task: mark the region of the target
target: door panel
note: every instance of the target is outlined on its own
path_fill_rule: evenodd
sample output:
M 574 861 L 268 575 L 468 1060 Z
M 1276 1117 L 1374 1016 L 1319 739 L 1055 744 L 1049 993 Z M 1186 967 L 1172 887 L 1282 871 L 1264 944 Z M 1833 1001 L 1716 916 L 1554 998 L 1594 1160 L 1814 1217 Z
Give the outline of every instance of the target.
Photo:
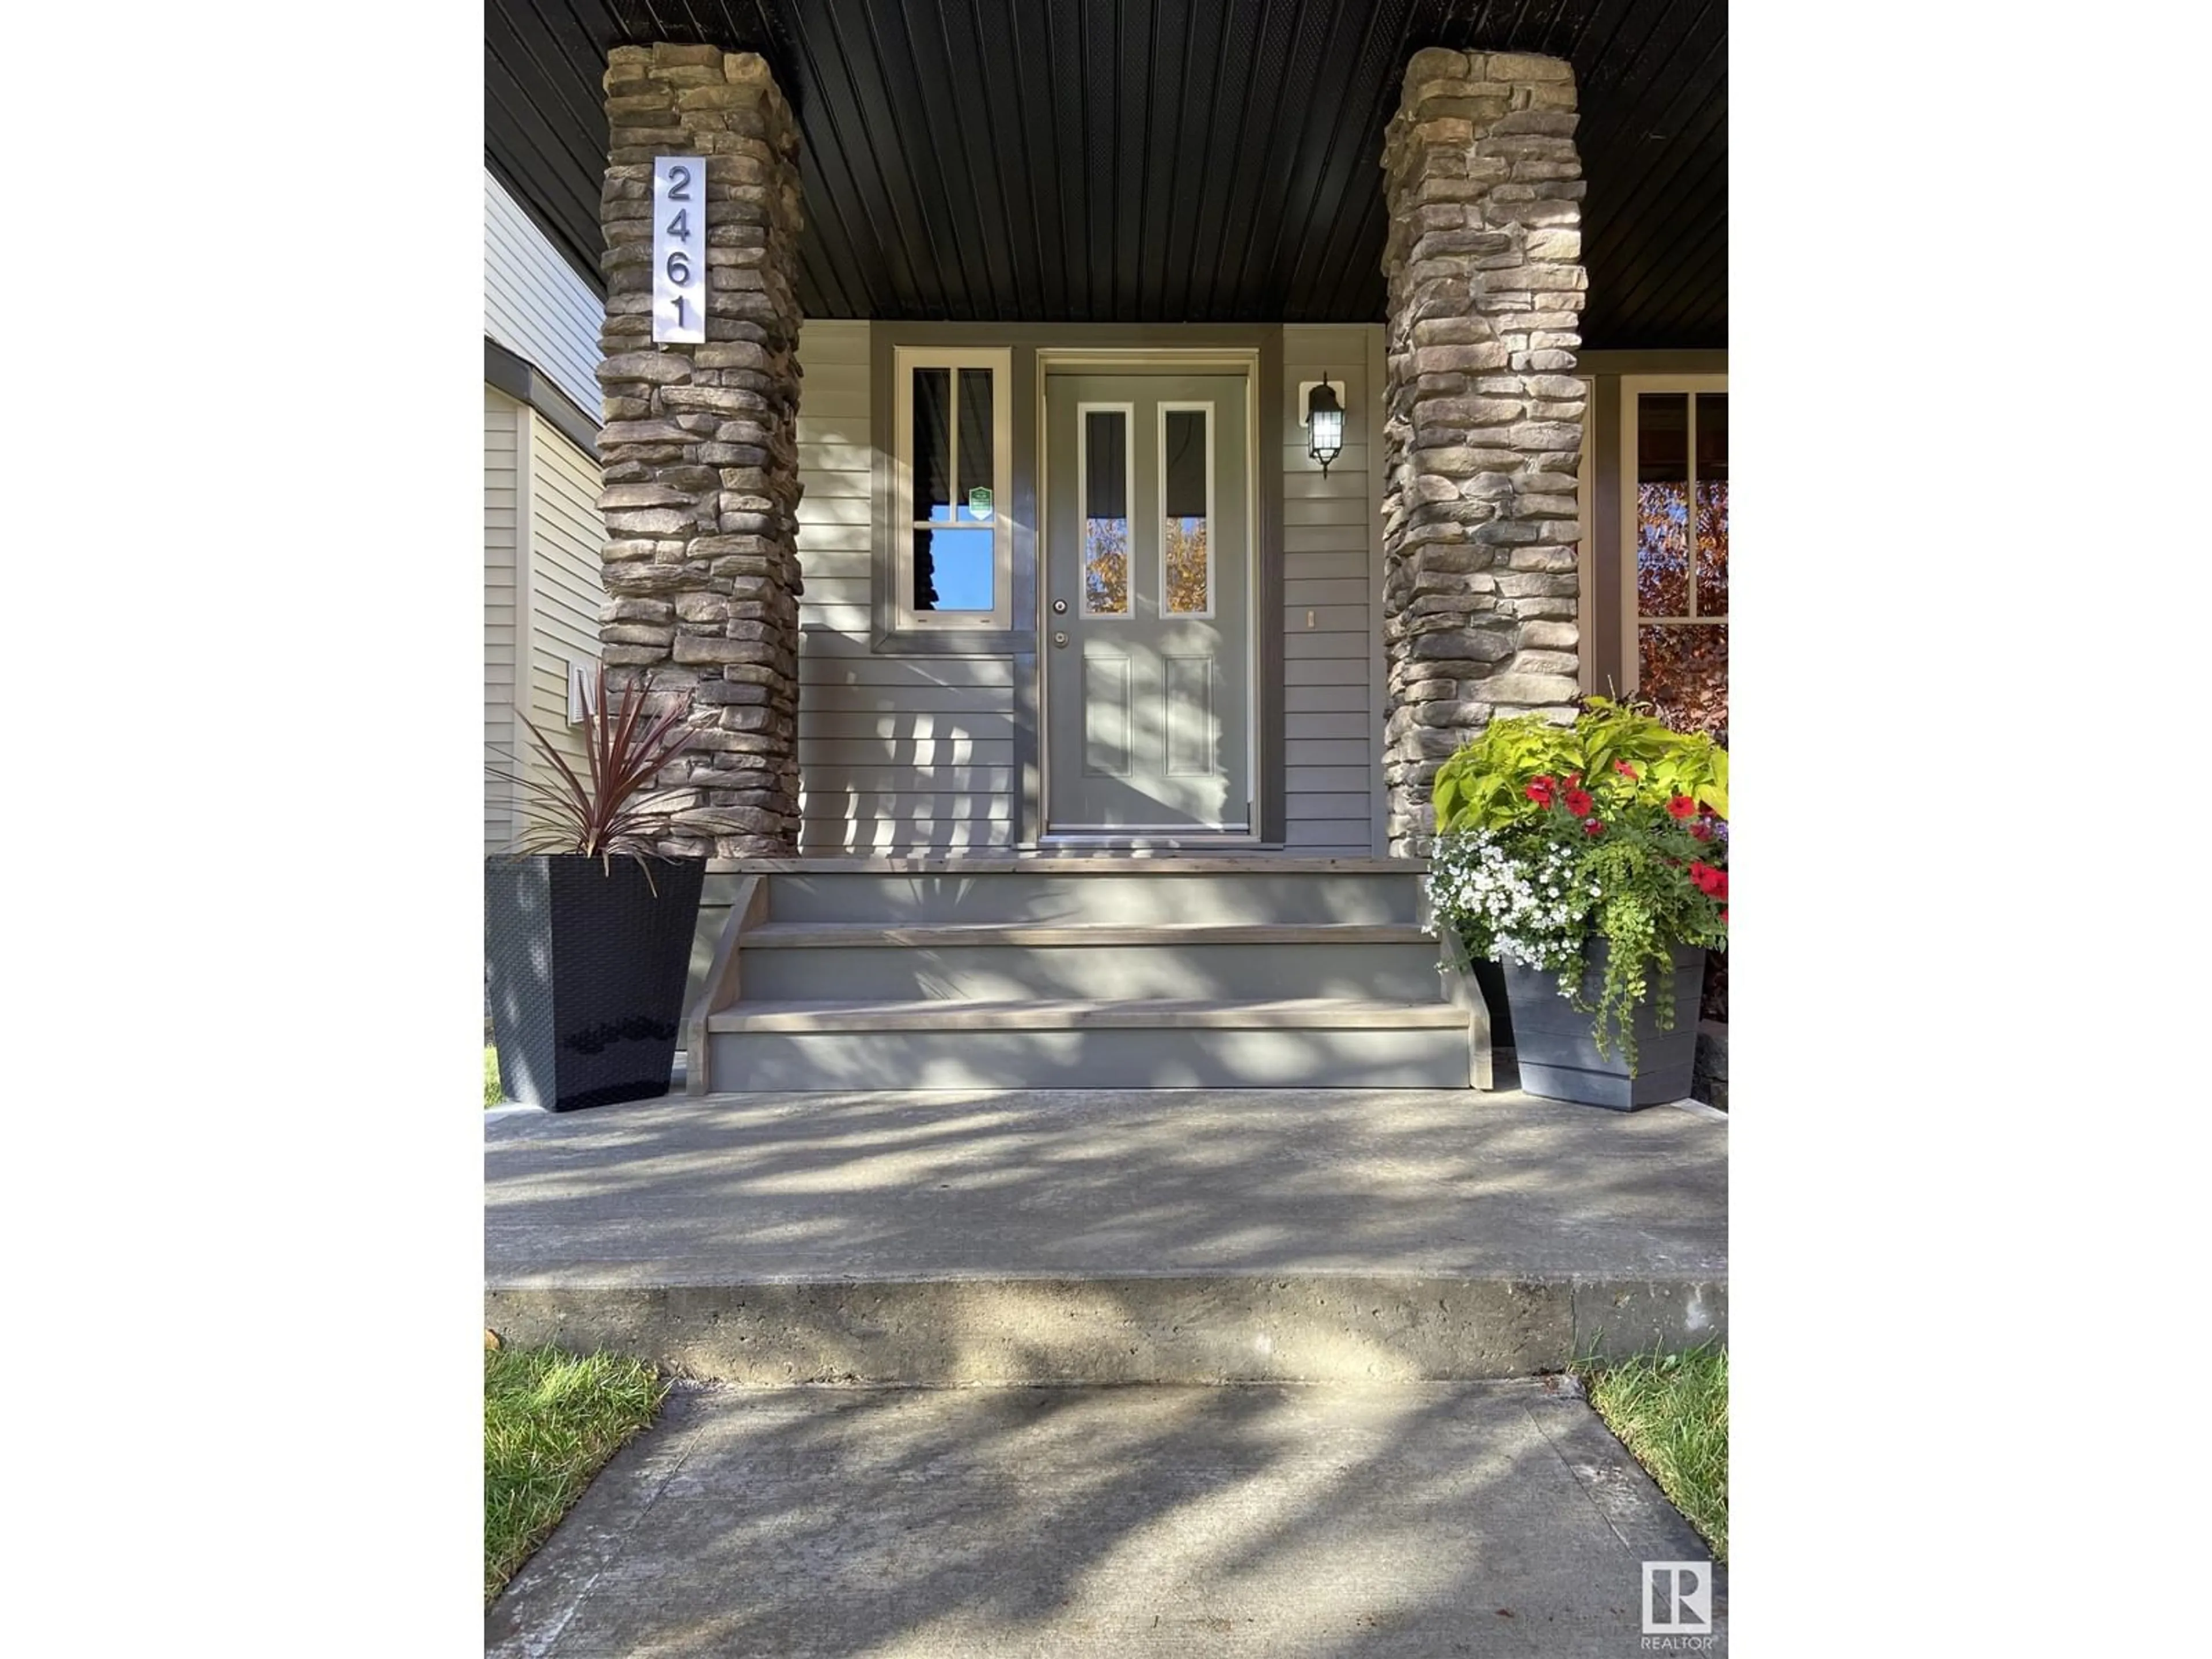
M 1046 377 L 1046 833 L 1244 832 L 1252 826 L 1249 727 L 1252 694 L 1247 380 L 1240 374 L 1051 374 Z

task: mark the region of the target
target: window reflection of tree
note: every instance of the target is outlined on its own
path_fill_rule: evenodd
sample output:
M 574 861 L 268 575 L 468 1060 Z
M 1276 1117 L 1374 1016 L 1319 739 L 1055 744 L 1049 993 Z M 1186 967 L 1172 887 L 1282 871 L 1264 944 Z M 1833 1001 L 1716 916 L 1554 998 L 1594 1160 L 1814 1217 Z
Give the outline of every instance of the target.
M 1689 617 L 1692 608 L 1689 490 L 1681 481 L 1638 484 L 1637 587 L 1639 617 L 1652 618 L 1638 626 L 1638 690 L 1656 705 L 1660 718 L 1680 729 L 1707 732 L 1725 746 L 1727 740 L 1728 483 L 1725 479 L 1702 481 L 1698 486 L 1695 610 L 1698 617 L 1723 620 L 1668 626 L 1655 619 Z
M 932 551 L 933 532 L 920 529 L 915 532 L 913 564 L 914 592 L 912 608 L 917 612 L 934 610 L 937 601 L 937 594 L 934 584 L 934 562 Z
M 1128 524 L 1125 519 L 1090 518 L 1085 521 L 1085 608 L 1090 614 L 1125 615 L 1128 610 L 1127 580 Z

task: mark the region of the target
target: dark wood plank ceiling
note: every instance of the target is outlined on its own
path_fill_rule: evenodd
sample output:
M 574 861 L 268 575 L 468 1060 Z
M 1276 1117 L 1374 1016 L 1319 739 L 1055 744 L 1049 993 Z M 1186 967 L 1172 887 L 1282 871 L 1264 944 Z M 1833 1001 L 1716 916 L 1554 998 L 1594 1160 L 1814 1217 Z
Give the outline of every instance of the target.
M 597 204 L 606 139 L 599 90 L 605 52 L 615 44 L 699 40 L 763 53 L 772 64 L 806 135 L 801 172 L 808 212 L 799 295 L 809 316 L 906 319 L 1125 321 L 1374 321 L 1384 308 L 1380 149 L 1407 58 L 1428 44 L 1553 53 L 1574 63 L 1582 89 L 1588 348 L 1698 348 L 1726 345 L 1726 4 L 1721 0 L 486 0 L 487 161 L 594 286 L 599 284 Z

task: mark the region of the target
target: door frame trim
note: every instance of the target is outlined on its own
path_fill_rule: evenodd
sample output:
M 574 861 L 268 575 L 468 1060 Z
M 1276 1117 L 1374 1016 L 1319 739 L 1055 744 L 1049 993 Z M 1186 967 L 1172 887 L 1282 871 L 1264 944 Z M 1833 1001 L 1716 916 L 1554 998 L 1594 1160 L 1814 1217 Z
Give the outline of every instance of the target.
M 1104 348 L 1039 346 L 1035 359 L 1036 574 L 1035 583 L 1039 787 L 1036 845 L 1079 845 L 1088 848 L 1255 847 L 1261 843 L 1269 775 L 1262 747 L 1261 577 L 1263 538 L 1260 494 L 1261 349 L 1218 346 Z M 1050 623 L 1048 612 L 1049 453 L 1048 445 L 1048 385 L 1050 374 L 1076 370 L 1127 374 L 1238 374 L 1245 380 L 1247 536 L 1246 719 L 1248 800 L 1243 830 L 1187 830 L 1171 837 L 1140 830 L 1103 834 L 1094 827 L 1074 825 L 1056 831 L 1051 823 L 1051 755 L 1049 700 Z

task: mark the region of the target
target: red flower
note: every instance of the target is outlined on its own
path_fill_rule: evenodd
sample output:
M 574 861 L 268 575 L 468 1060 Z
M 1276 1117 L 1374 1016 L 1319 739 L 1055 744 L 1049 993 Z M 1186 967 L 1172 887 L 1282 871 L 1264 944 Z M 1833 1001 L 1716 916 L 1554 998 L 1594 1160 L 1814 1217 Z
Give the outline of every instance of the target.
M 1692 798 L 1674 794 L 1668 803 L 1668 809 L 1672 817 L 1678 820 L 1686 819 L 1697 813 L 1697 805 Z
M 1638 775 L 1636 769 L 1632 764 L 1624 760 L 1618 760 L 1613 763 L 1616 772 L 1632 780 Z
M 1547 808 L 1553 805 L 1555 781 L 1549 775 L 1537 776 L 1526 786 L 1525 792 L 1527 797 L 1540 806 Z
M 1570 787 L 1579 785 L 1583 775 L 1578 772 L 1568 774 L 1565 782 Z
M 1719 919 L 1721 923 L 1725 926 L 1728 922 L 1728 908 L 1724 905 L 1720 913 Z
M 1688 873 L 1694 884 L 1708 895 L 1724 897 L 1726 890 L 1726 877 L 1724 872 L 1693 859 L 1688 866 Z
M 1713 837 L 1713 832 L 1706 823 L 1701 821 L 1690 826 L 1689 832 L 1694 839 L 1703 842 L 1710 842 Z
M 1586 792 L 1579 788 L 1570 787 L 1565 793 L 1564 799 L 1568 811 L 1577 817 L 1585 817 L 1590 813 L 1594 799 Z
M 1586 833 L 1591 836 L 1596 836 L 1601 833 L 1604 828 L 1602 822 L 1595 817 L 1585 819 L 1583 826 Z

